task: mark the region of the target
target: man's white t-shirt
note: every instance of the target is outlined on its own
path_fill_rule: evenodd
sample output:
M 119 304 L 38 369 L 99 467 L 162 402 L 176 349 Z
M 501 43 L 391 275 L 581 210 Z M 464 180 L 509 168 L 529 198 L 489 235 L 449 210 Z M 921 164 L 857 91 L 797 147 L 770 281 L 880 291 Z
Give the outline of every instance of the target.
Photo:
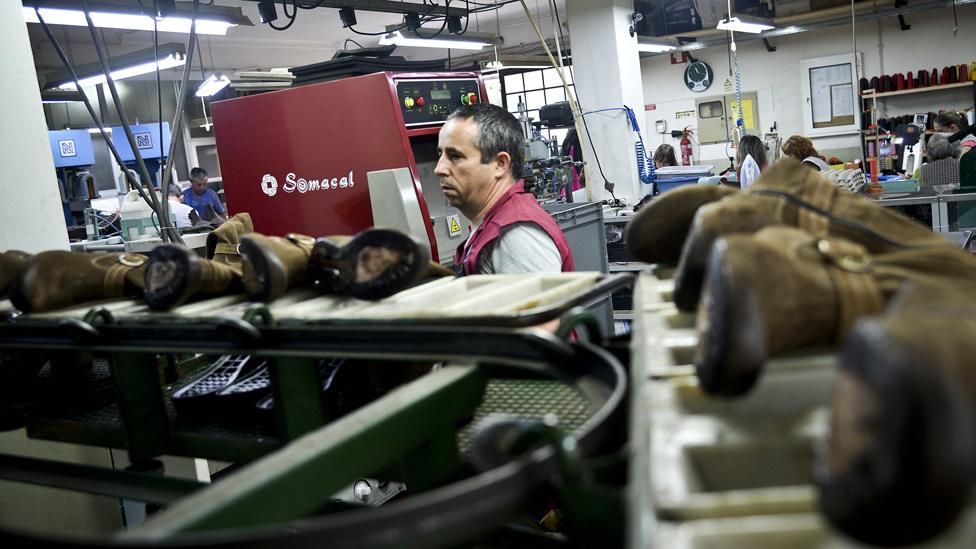
M 562 269 L 562 260 L 556 244 L 546 232 L 534 223 L 528 222 L 520 222 L 504 228 L 500 236 L 481 251 L 478 261 L 478 274 L 560 273 Z
M 189 216 L 194 209 L 193 208 L 174 199 L 170 199 L 169 204 L 171 212 L 175 215 L 177 228 L 187 228 L 193 226 Z

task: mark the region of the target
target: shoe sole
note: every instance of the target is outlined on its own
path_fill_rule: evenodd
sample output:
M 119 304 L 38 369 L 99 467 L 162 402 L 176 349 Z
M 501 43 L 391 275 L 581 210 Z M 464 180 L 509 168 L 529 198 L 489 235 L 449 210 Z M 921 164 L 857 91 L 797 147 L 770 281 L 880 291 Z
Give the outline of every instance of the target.
M 710 394 L 724 396 L 739 396 L 751 389 L 760 375 L 765 358 L 765 331 L 757 297 L 751 285 L 742 280 L 726 261 L 728 246 L 724 239 L 719 239 L 714 244 L 708 260 L 702 297 L 698 313 L 699 346 L 694 360 L 698 379 L 703 389 Z
M 196 289 L 190 281 L 199 280 L 202 274 L 202 268 L 199 257 L 189 249 L 175 245 L 161 245 L 153 249 L 149 256 L 144 281 L 145 286 L 144 299 L 147 305 L 154 310 L 166 310 L 184 303 L 192 297 Z
M 243 260 L 242 268 L 245 291 L 249 299 L 253 301 L 270 301 L 285 293 L 289 287 L 285 267 L 274 252 L 269 242 L 265 238 L 246 235 L 241 239 L 239 250 Z
M 842 375 L 851 375 L 872 391 L 880 407 L 877 420 L 870 425 L 876 432 L 872 444 L 854 456 L 844 456 L 849 466 L 843 472 L 832 472 L 826 465 L 827 446 L 819 448 L 814 478 L 822 508 L 829 521 L 849 535 L 863 542 L 886 546 L 915 544 L 934 537 L 952 524 L 969 501 L 976 457 L 972 437 L 976 429 L 969 400 L 948 375 L 933 375 L 932 366 L 917 358 L 886 331 L 880 319 L 864 319 L 849 333 L 841 353 L 840 368 Z M 835 401 L 833 407 L 846 405 Z
M 369 229 L 358 234 L 349 242 L 341 246 L 324 239 L 317 241 L 312 252 L 310 262 L 314 277 L 322 288 L 333 289 L 359 299 L 370 300 L 382 299 L 412 286 L 421 280 L 426 272 L 430 257 L 426 248 L 410 235 L 389 229 Z M 365 264 L 372 258 L 364 255 L 371 250 L 384 250 L 396 252 L 399 257 L 369 278 L 362 276 L 370 274 L 370 266 Z

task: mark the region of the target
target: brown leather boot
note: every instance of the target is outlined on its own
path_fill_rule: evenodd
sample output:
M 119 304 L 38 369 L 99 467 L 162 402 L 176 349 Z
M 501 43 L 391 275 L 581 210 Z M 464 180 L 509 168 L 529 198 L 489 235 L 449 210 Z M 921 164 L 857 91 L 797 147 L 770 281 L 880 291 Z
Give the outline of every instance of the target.
M 307 279 L 309 260 L 315 241 L 311 236 L 291 234 L 284 238 L 253 233 L 242 237 L 240 250 L 243 260 L 243 278 L 245 290 L 250 300 L 259 301 L 270 301 L 285 293 L 289 289 L 297 286 Z
M 372 228 L 361 232 L 353 237 L 323 237 L 315 242 L 310 259 L 311 276 L 323 291 L 346 294 L 361 299 L 375 300 L 386 297 L 414 285 L 428 276 L 431 264 L 429 251 L 412 236 L 395 230 Z
M 10 293 L 10 299 L 16 308 L 26 313 L 38 313 L 66 307 L 89 301 L 126 296 L 139 296 L 143 290 L 143 279 L 145 272 L 146 256 L 132 253 L 91 253 L 60 251 L 48 251 L 34 255 L 27 259 L 14 281 Z
M 0 299 L 5 298 L 9 292 L 12 285 L 20 269 L 31 255 L 26 252 L 15 250 L 11 250 L 6 252 L 0 253 Z
M 627 225 L 625 233 L 625 241 L 629 250 L 637 260 L 651 263 L 677 263 L 686 236 L 695 213 L 701 206 L 738 193 L 739 189 L 733 187 L 709 185 L 688 185 L 670 191 L 655 198 L 640 210 Z
M 240 293 L 243 289 L 240 266 L 202 258 L 185 246 L 173 244 L 163 244 L 153 249 L 149 255 L 144 281 L 145 290 L 144 299 L 149 307 L 156 310 L 166 310 L 184 303 L 193 297 L 209 297 L 231 293 Z
M 970 290 L 960 291 L 952 285 L 911 284 L 896 296 L 885 316 L 861 320 L 851 332 L 840 356 L 841 374 L 833 400 L 829 438 L 818 450 L 814 479 L 819 491 L 821 507 L 830 521 L 843 532 L 865 543 L 889 546 L 915 544 L 934 537 L 954 522 L 970 502 L 976 470 L 976 369 L 972 358 L 976 355 L 976 300 Z
M 736 234 L 717 240 L 709 259 L 702 300 L 698 312 L 699 346 L 695 361 L 697 374 L 702 387 L 711 394 L 738 395 L 750 389 L 758 377 L 767 358 L 805 347 L 838 344 L 861 316 L 880 313 L 888 300 L 906 280 L 966 287 L 976 295 L 976 258 L 960 249 L 948 247 L 935 247 L 871 256 L 863 246 L 840 238 L 820 238 L 795 228 L 774 225 L 753 235 Z
M 233 216 L 208 235 L 207 240 L 207 258 L 217 262 L 239 267 L 241 263 L 241 258 L 238 251 L 238 246 L 244 234 L 253 233 L 253 225 L 249 213 L 240 213 Z
M 954 247 L 949 240 L 918 223 L 889 208 L 882 207 L 863 198 L 840 190 L 836 185 L 791 159 L 784 159 L 777 163 L 746 192 L 699 208 L 691 224 L 675 274 L 674 302 L 682 310 L 693 311 L 699 299 L 707 261 L 713 242 L 723 235 L 754 232 L 766 226 L 779 224 L 797 227 L 817 236 L 836 236 L 861 244 L 871 253 L 884 253 L 898 249 L 929 247 Z

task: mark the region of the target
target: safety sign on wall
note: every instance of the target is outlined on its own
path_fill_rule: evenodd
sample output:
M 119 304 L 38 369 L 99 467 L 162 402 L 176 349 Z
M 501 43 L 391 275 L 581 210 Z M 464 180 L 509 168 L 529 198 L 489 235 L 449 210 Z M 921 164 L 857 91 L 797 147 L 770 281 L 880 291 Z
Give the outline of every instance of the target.
M 449 236 L 453 237 L 459 235 L 462 231 L 458 214 L 456 214 L 447 216 L 448 225 L 449 229 Z

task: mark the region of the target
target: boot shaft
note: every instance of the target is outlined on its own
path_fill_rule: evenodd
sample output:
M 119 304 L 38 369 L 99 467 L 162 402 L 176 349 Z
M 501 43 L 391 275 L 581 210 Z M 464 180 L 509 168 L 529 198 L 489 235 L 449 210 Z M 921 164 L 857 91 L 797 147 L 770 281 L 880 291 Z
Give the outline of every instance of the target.
M 19 310 L 29 313 L 37 313 L 69 306 L 88 301 L 141 294 L 144 284 L 146 256 L 130 253 L 92 253 L 57 251 L 48 251 L 31 256 L 20 270 L 11 289 L 11 301 Z
M 207 258 L 217 262 L 240 266 L 241 260 L 238 249 L 242 236 L 253 232 L 253 225 L 249 213 L 240 213 L 233 216 L 208 235 L 207 240 Z
M 11 250 L 6 252 L 0 253 L 0 299 L 4 298 L 9 292 L 12 284 L 21 268 L 25 265 L 27 260 L 31 256 L 28 253 L 17 250 Z
M 303 235 L 291 234 L 286 237 L 267 236 L 254 233 L 242 237 L 240 249 L 243 261 L 242 269 L 245 290 L 251 300 L 270 301 L 285 293 L 286 291 L 303 283 L 308 279 L 309 260 L 315 241 L 312 237 Z

